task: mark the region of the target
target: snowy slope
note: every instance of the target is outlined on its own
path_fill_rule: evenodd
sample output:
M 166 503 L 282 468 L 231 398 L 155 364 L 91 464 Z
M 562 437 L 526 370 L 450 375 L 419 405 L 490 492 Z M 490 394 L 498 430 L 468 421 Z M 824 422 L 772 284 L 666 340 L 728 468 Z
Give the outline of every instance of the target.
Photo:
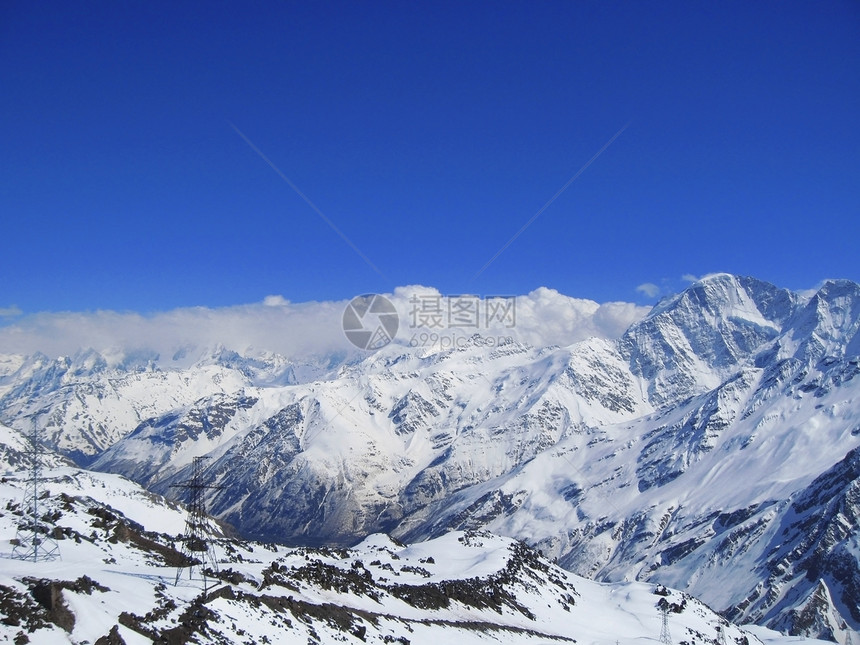
M 281 356 L 269 353 L 249 359 L 220 345 L 190 363 L 181 350 L 170 360 L 163 360 L 155 353 L 144 350 L 124 350 L 101 354 L 90 349 L 83 349 L 73 356 L 48 357 L 40 353 L 28 357 L 14 356 L 0 357 L 0 419 L 9 419 L 11 425 L 28 432 L 34 425 L 39 428 L 44 439 L 64 454 L 84 464 L 127 434 L 144 420 L 155 418 L 208 397 L 234 394 L 251 385 L 275 387 L 325 375 L 339 362 L 337 357 L 320 360 L 291 364 Z
M 581 579 L 557 567 L 521 543 L 484 532 L 455 532 L 428 542 L 406 546 L 377 533 L 350 550 L 287 548 L 220 538 L 215 540 L 220 572 L 217 582 L 210 579 L 205 594 L 201 577 L 183 577 L 175 587 L 176 536 L 183 523 L 183 512 L 118 476 L 68 469 L 49 472 L 45 486 L 63 560 L 37 563 L 8 559 L 23 485 L 19 477 L 7 478 L 0 483 L 0 552 L 0 638 L 15 643 L 121 643 L 184 642 L 231 643 L 471 643 L 617 643 L 655 642 L 661 628 L 660 603 L 668 604 L 670 631 L 677 641 L 698 645 L 714 642 L 719 630 L 733 643 L 814 643 L 760 630 L 754 633 L 730 624 L 690 596 L 641 583 L 603 584 Z
M 13 472 L 29 468 L 32 448 L 29 438 L 13 428 L 0 424 L 0 474 Z M 49 467 L 58 467 L 64 465 L 72 465 L 71 461 L 49 450 L 43 454 L 41 463 Z

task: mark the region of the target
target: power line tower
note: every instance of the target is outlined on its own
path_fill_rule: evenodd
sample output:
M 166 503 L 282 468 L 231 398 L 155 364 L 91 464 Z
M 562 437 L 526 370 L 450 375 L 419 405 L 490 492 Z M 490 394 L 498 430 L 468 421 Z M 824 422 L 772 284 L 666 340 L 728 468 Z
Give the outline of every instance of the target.
M 205 507 L 204 492 L 208 489 L 219 490 L 221 486 L 206 484 L 203 479 L 203 464 L 209 457 L 203 456 L 193 458 L 191 478 L 172 487 L 190 490 L 189 499 L 187 504 L 188 512 L 185 529 L 182 539 L 182 554 L 190 564 L 187 568 L 190 580 L 194 570 L 198 565 L 204 581 L 204 591 L 207 586 L 206 568 L 209 567 L 213 572 L 218 573 L 218 566 L 213 545 L 210 539 L 208 521 Z M 179 583 L 184 567 L 178 567 L 174 585 Z
M 43 447 L 40 439 L 38 426 L 34 423 L 29 438 L 29 445 L 25 454 L 28 465 L 28 474 L 23 505 L 24 514 L 18 525 L 16 533 L 16 542 L 12 554 L 13 558 L 35 562 L 55 560 L 60 557 L 59 545 L 51 536 L 49 526 L 41 516 L 47 509 L 42 507 L 40 498 L 42 494 Z
M 662 622 L 661 631 L 659 640 L 662 645 L 672 645 L 672 641 L 669 629 L 669 620 L 668 622 L 669 609 L 668 602 L 659 609 L 661 610 Z

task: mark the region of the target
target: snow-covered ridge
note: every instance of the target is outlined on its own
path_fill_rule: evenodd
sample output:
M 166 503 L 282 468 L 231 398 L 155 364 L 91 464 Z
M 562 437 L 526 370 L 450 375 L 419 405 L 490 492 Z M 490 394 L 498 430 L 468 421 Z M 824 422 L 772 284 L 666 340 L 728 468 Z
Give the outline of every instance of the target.
M 631 643 L 655 639 L 661 630 L 661 605 L 667 605 L 672 636 L 691 645 L 708 645 L 722 632 L 728 642 L 813 645 L 814 641 L 787 638 L 766 630 L 749 631 L 729 623 L 693 598 L 679 592 L 642 583 L 602 584 L 579 578 L 554 565 L 523 544 L 485 532 L 457 532 L 420 544 L 404 545 L 384 535 L 372 535 L 351 549 L 295 549 L 222 538 L 213 539 L 220 569 L 216 579 L 210 578 L 205 592 L 201 576 L 176 578 L 177 540 L 183 518 L 182 510 L 117 476 L 67 469 L 46 472 L 45 503 L 63 558 L 59 561 L 35 563 L 9 559 L 24 484 L 19 477 L 0 479 L 0 639 L 18 643 L 121 643 L 186 642 L 229 643 L 393 643 L 416 645 L 444 642 L 471 643 Z

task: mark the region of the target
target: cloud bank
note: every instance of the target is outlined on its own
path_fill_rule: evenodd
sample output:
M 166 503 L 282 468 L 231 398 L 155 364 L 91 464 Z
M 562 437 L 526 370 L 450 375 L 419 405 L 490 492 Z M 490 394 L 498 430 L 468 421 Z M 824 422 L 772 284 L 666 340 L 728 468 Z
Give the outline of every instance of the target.
M 150 315 L 110 311 L 43 313 L 24 316 L 0 328 L 0 354 L 28 355 L 40 352 L 50 357 L 64 356 L 90 349 L 118 360 L 133 353 L 157 354 L 160 362 L 190 360 L 221 346 L 249 357 L 277 353 L 294 360 L 336 353 L 351 353 L 359 351 L 346 340 L 342 327 L 342 317 L 348 301 L 292 303 L 278 295 L 269 295 L 260 303 L 219 308 L 182 308 Z M 599 303 L 568 297 L 546 287 L 515 298 L 515 317 L 490 321 L 483 317 L 478 329 L 457 329 L 457 333 L 503 334 L 532 345 L 568 345 L 590 337 L 615 338 L 647 313 L 650 308 L 622 302 Z M 406 286 L 386 295 L 396 307 L 400 320 L 396 341 L 408 345 L 410 335 L 427 329 L 416 317 L 417 302 L 426 309 L 436 306 L 447 315 L 448 300 L 435 289 L 421 286 Z M 443 318 L 438 333 L 449 333 L 448 320 Z M 483 314 L 487 301 L 477 300 Z

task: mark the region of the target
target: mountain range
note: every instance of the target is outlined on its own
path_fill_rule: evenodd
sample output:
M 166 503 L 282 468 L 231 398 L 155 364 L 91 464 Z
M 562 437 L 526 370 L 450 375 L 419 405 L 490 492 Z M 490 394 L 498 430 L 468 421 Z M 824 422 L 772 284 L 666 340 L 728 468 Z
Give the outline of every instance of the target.
M 178 496 L 172 485 L 187 478 L 194 456 L 207 458 L 208 509 L 245 537 L 307 547 L 348 547 L 380 532 L 410 543 L 481 531 L 522 540 L 570 572 L 601 582 L 646 582 L 678 589 L 702 600 L 734 622 L 767 626 L 788 633 L 843 642 L 860 624 L 860 536 L 858 532 L 860 449 L 860 286 L 850 281 L 827 281 L 813 293 L 796 293 L 753 278 L 717 273 L 660 302 L 617 338 L 592 338 L 566 346 L 534 345 L 511 339 L 490 345 L 477 334 L 455 348 L 413 347 L 397 340 L 376 352 L 295 360 L 272 354 L 248 355 L 217 346 L 191 365 L 177 367 L 142 349 L 110 355 L 87 347 L 71 357 L 7 356 L 0 359 L 0 418 L 9 436 L 37 429 L 56 453 L 92 470 L 121 474 L 156 493 Z M 15 449 L 8 448 L 3 459 L 14 467 Z

